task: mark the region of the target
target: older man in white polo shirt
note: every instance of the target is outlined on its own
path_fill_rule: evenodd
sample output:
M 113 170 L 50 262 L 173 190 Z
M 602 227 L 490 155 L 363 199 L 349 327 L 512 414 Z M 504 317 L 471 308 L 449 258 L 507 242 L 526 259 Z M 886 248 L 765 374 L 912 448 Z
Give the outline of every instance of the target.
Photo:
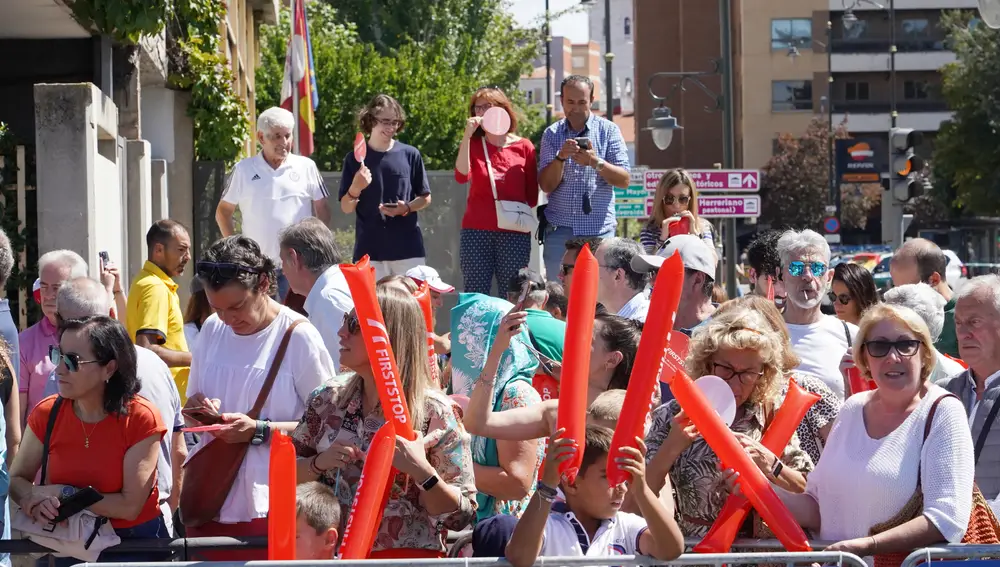
M 242 215 L 242 232 L 256 241 L 264 253 L 277 262 L 279 298 L 283 300 L 289 289 L 288 282 L 281 270 L 279 235 L 281 230 L 307 217 L 314 216 L 328 225 L 331 218 L 327 202 L 329 194 L 316 164 L 310 158 L 292 154 L 294 121 L 294 115 L 285 109 L 273 107 L 262 112 L 257 121 L 257 137 L 262 152 L 238 162 L 228 178 L 227 185 L 216 211 L 216 219 L 223 236 L 231 236 L 235 231 L 233 217 L 236 207 L 240 208 Z

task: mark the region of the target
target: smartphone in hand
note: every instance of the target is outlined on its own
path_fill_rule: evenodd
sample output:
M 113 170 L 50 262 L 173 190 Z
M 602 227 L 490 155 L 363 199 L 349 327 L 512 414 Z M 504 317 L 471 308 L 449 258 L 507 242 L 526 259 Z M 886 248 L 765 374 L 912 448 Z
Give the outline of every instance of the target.
M 183 415 L 205 425 L 213 425 L 222 423 L 222 416 L 215 408 L 209 405 L 199 406 L 200 407 L 183 408 L 181 411 Z
M 518 299 L 517 303 L 515 305 L 514 312 L 518 312 L 523 311 L 525 302 L 528 294 L 530 292 L 531 282 L 529 281 L 525 281 L 522 286 L 521 292 Z
M 109 259 L 109 255 L 107 251 L 100 251 L 99 254 L 100 263 L 102 271 L 108 265 L 110 261 Z
M 383 203 L 382 206 L 386 208 L 394 209 L 399 207 L 399 203 Z
M 77 514 L 96 503 L 101 501 L 104 497 L 92 487 L 88 486 L 68 496 L 65 496 L 59 499 L 58 515 L 52 521 L 53 524 L 57 524 Z
M 588 150 L 592 149 L 591 143 L 589 138 L 583 137 L 579 137 L 574 139 L 576 141 L 578 148 L 584 150 Z

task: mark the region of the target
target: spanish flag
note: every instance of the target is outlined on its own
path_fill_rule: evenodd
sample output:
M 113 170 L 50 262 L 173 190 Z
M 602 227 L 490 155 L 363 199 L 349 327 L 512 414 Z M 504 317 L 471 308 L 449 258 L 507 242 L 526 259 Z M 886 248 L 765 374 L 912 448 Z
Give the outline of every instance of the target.
M 315 71 L 315 66 L 307 22 L 305 0 L 292 0 L 292 33 L 287 52 L 281 94 L 281 106 L 298 114 L 297 142 L 298 154 L 308 156 L 314 151 L 313 135 L 315 128 L 315 111 L 318 106 L 319 100 Z M 298 111 L 293 110 L 293 105 L 297 101 Z

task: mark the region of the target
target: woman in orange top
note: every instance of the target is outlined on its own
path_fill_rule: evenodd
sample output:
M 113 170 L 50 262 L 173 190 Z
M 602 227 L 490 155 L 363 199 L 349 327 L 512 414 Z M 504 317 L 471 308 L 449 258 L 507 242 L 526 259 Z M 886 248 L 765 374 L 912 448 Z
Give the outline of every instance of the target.
M 20 449 L 11 469 L 11 495 L 26 513 L 42 522 L 57 516 L 60 497 L 71 494 L 74 490 L 90 486 L 105 497 L 88 509 L 95 514 L 109 518 L 121 539 L 169 537 L 157 504 L 159 496 L 155 481 L 159 443 L 166 430 L 159 412 L 149 401 L 137 395 L 141 385 L 136 374 L 136 353 L 125 328 L 117 321 L 105 316 L 63 322 L 58 348 L 53 346 L 49 354 L 56 366 L 59 395 L 46 398 L 31 412 Z M 32 484 L 42 467 L 43 442 L 54 406 L 58 408 L 51 434 L 46 476 L 41 486 Z M 100 558 L 106 562 L 112 554 L 115 561 L 152 561 L 163 559 L 162 553 L 104 553 Z M 69 563 L 79 562 L 69 557 Z

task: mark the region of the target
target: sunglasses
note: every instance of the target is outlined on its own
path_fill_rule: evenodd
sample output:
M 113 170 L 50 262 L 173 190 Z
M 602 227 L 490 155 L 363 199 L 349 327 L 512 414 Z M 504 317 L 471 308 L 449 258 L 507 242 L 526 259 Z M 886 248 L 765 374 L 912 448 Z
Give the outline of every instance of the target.
M 738 377 L 741 383 L 745 385 L 750 383 L 762 376 L 763 376 L 764 372 L 745 371 L 739 372 L 727 365 L 719 363 L 715 363 L 713 369 L 714 373 L 721 378 L 728 382 Z
M 906 340 L 893 341 L 877 340 L 864 342 L 864 346 L 870 356 L 877 358 L 882 358 L 888 355 L 890 351 L 894 349 L 901 357 L 910 357 L 917 353 L 921 344 L 919 340 L 910 339 Z
M 255 274 L 259 274 L 263 272 L 261 269 L 238 263 L 221 263 L 202 261 L 196 263 L 196 273 L 198 277 L 210 283 L 217 285 L 223 285 L 236 278 L 242 273 Z
M 822 277 L 826 272 L 828 268 L 824 262 L 811 262 L 807 263 L 800 261 L 794 261 L 789 264 L 788 269 L 789 274 L 794 277 L 799 277 L 803 275 L 807 265 L 813 276 L 818 277 Z
M 62 362 L 70 372 L 77 372 L 82 364 L 98 363 L 101 361 L 95 360 L 81 360 L 79 355 L 75 353 L 62 353 L 59 347 L 55 345 L 50 345 L 49 352 L 49 358 L 50 362 L 58 366 Z
M 482 104 L 480 105 L 476 105 L 474 108 L 475 112 L 480 114 L 484 114 L 492 108 L 494 106 L 491 104 Z
M 689 204 L 691 199 L 691 195 L 681 195 L 680 197 L 676 197 L 670 194 L 666 194 L 663 198 L 663 203 L 667 205 L 671 205 L 675 203 L 679 203 L 680 205 L 685 206 Z
M 562 264 L 560 268 L 560 273 L 565 276 L 565 275 L 569 275 L 573 270 L 575 268 L 575 264 Z
M 343 326 L 351 336 L 357 334 L 360 330 L 360 322 L 355 312 L 345 314 L 343 322 Z
M 841 294 L 839 295 L 831 291 L 828 293 L 828 297 L 832 304 L 838 302 L 842 305 L 848 305 L 852 299 L 850 295 L 846 294 Z

